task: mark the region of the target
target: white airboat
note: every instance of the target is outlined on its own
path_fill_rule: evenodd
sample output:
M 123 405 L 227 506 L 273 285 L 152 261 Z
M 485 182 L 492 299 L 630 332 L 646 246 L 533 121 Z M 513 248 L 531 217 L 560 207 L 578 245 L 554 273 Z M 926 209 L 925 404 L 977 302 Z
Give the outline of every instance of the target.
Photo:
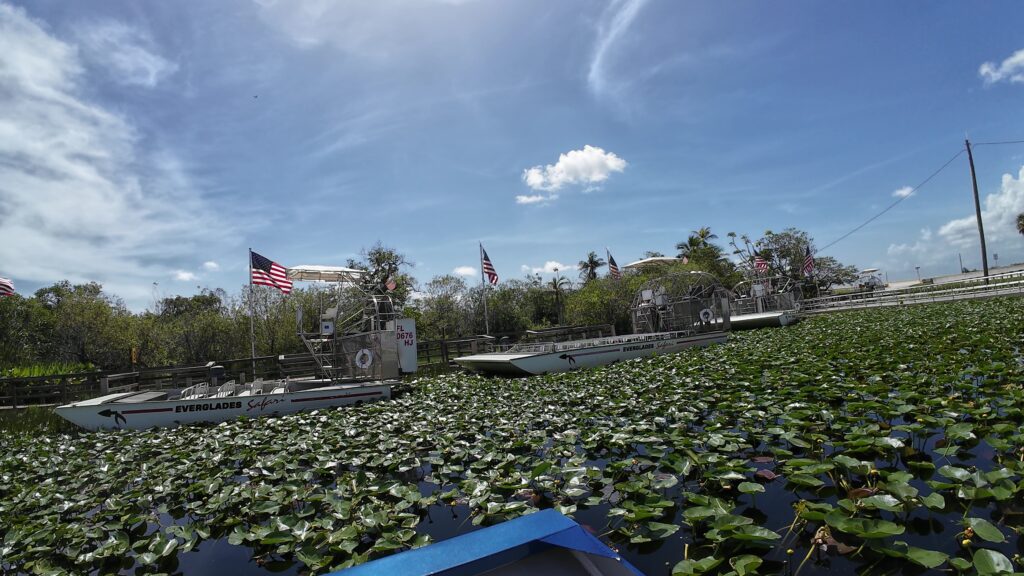
M 144 429 L 202 422 L 220 422 L 243 416 L 276 415 L 365 403 L 390 398 L 392 385 L 405 373 L 416 371 L 415 322 L 411 319 L 399 318 L 387 292 L 361 282 L 363 271 L 339 267 L 317 266 L 301 266 L 288 269 L 288 277 L 298 280 L 331 282 L 336 284 L 337 305 L 321 312 L 317 330 L 304 333 L 300 308 L 298 315 L 299 336 L 317 363 L 317 376 L 237 383 L 233 380 L 225 381 L 223 367 L 210 366 L 208 381 L 178 390 L 143 390 L 115 393 L 58 407 L 55 413 L 85 429 Z
M 693 271 L 672 274 L 648 281 L 635 295 L 630 311 L 634 334 L 560 342 L 528 342 L 516 344 L 507 350 L 460 357 L 453 360 L 463 367 L 476 372 L 509 376 L 523 376 L 562 372 L 580 368 L 589 368 L 651 355 L 677 352 L 687 348 L 725 342 L 730 325 L 729 294 L 709 274 Z
M 758 277 L 740 282 L 733 287 L 731 301 L 731 326 L 733 330 L 788 326 L 799 321 L 799 312 L 802 301 L 802 294 L 800 288 L 792 279 L 782 276 Z

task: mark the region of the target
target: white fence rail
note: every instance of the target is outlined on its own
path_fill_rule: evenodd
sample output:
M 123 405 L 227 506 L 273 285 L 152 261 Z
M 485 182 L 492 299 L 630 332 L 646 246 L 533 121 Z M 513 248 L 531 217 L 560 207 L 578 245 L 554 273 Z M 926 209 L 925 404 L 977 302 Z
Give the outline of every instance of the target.
M 1024 272 L 1018 271 L 1002 274 L 989 276 L 987 280 L 982 277 L 968 279 L 944 284 L 916 286 L 902 289 L 855 293 L 804 300 L 801 310 L 805 313 L 813 313 L 840 310 L 950 301 L 1009 295 L 1024 295 Z

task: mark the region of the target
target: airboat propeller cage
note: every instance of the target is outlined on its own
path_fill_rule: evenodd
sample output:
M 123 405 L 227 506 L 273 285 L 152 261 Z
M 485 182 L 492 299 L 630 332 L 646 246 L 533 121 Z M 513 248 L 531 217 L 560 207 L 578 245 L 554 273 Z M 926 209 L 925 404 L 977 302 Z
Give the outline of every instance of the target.
M 313 332 L 304 332 L 301 307 L 296 312 L 299 335 L 316 361 L 324 377 L 334 380 L 384 380 L 398 378 L 401 373 L 415 372 L 417 368 L 414 319 L 400 318 L 389 295 L 376 293 L 363 287 L 364 271 L 343 267 L 304 265 L 288 269 L 288 277 L 298 280 L 319 281 L 339 284 L 334 293 L 338 303 L 321 313 Z
M 787 276 L 778 275 L 774 276 L 758 277 L 741 281 L 733 287 L 731 297 L 732 315 L 736 316 L 782 310 L 794 310 L 800 308 L 802 297 L 802 293 L 797 283 Z
M 728 330 L 730 326 L 729 291 L 723 288 L 713 276 L 699 271 L 673 273 L 650 280 L 643 285 L 635 296 L 630 312 L 634 334 L 682 331 L 695 334 Z

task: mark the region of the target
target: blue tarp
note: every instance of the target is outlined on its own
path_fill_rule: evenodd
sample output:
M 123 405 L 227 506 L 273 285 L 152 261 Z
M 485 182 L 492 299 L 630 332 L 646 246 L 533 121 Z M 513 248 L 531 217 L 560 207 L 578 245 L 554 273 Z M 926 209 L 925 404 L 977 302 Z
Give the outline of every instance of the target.
M 553 509 L 547 509 L 490 527 L 415 549 L 402 552 L 334 573 L 343 576 L 445 575 L 470 574 L 508 563 L 555 546 L 618 560 L 626 568 L 638 576 L 644 575 L 596 538 L 572 520 Z

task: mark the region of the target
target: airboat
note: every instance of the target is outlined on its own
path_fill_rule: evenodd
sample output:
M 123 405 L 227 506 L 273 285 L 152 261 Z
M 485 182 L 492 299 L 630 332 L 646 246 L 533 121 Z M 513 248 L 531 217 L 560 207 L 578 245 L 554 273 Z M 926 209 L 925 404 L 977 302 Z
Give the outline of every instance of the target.
M 298 335 L 316 362 L 317 374 L 309 377 L 268 380 L 257 379 L 247 384 L 226 379 L 223 367 L 210 365 L 208 380 L 179 390 L 143 390 L 115 393 L 58 407 L 55 413 L 84 429 L 144 429 L 204 422 L 221 422 L 243 416 L 267 416 L 361 404 L 390 398 L 392 386 L 403 373 L 416 372 L 415 320 L 398 317 L 392 300 L 386 292 L 363 282 L 363 271 L 348 268 L 324 266 L 299 266 L 287 270 L 291 279 L 334 283 L 336 305 L 320 312 L 317 324 L 311 332 L 305 332 L 301 309 L 297 312 Z
M 745 280 L 733 286 L 731 301 L 731 328 L 735 330 L 787 326 L 799 321 L 798 312 L 802 302 L 802 294 L 798 285 L 790 278 L 782 276 L 760 277 Z
M 595 367 L 656 354 L 674 353 L 691 347 L 702 346 L 726 341 L 730 323 L 729 293 L 710 274 L 693 271 L 672 274 L 647 281 L 635 295 L 630 310 L 633 334 L 562 342 L 529 342 L 517 344 L 506 350 L 455 358 L 455 362 L 469 370 L 482 373 L 509 376 L 525 376 L 569 371 L 575 369 Z

